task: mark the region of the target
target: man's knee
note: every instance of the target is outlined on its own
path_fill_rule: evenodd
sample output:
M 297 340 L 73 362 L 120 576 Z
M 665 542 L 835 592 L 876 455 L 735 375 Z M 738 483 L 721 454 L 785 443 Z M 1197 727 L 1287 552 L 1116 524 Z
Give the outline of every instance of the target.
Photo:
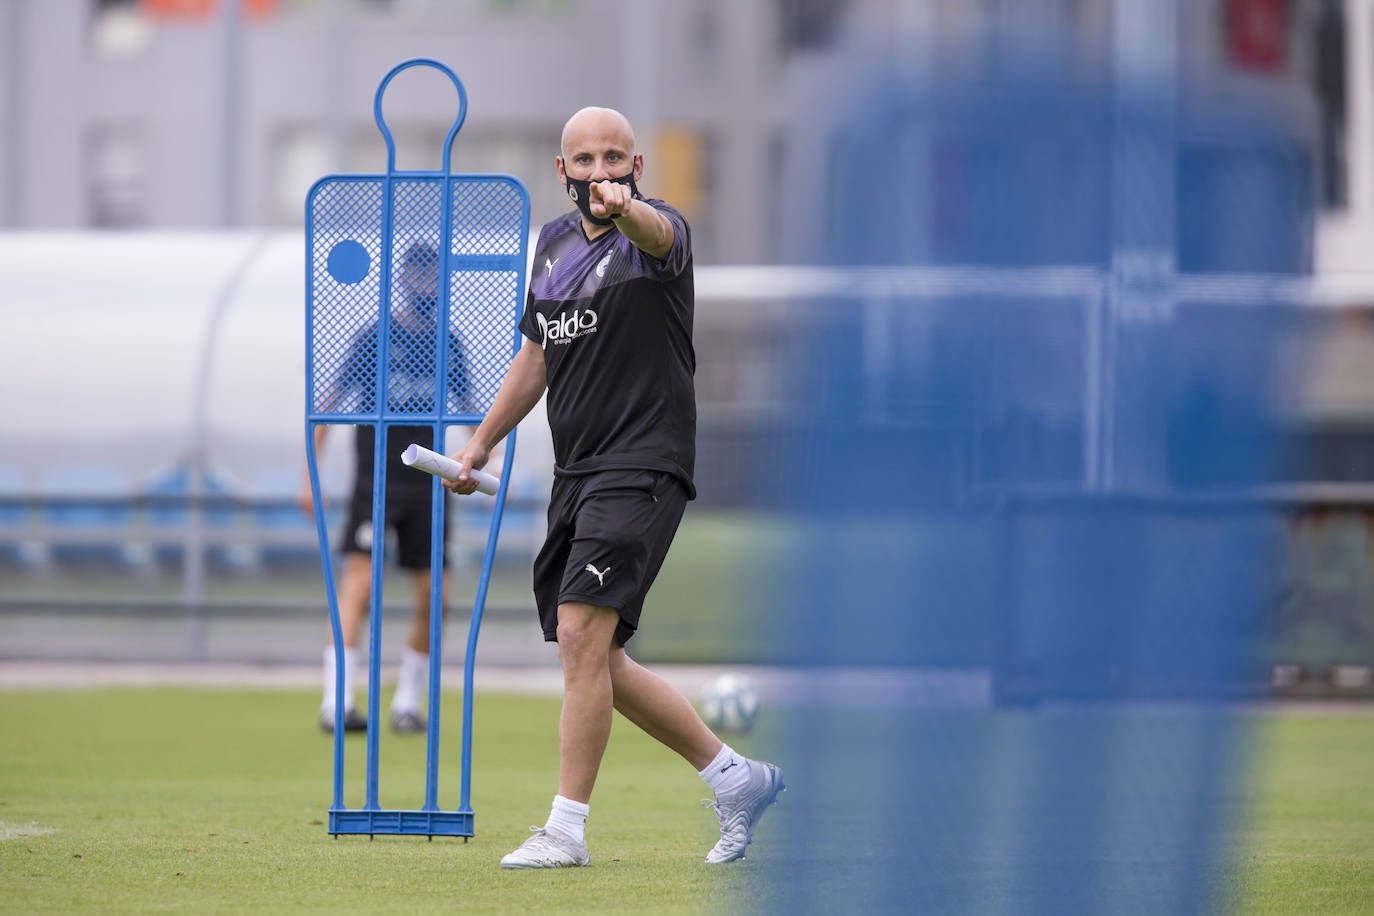
M 412 571 L 413 606 L 416 614 L 428 616 L 432 598 L 432 576 L 430 570 L 426 569 Z M 446 581 L 441 580 L 440 607 L 441 613 L 445 613 L 449 602 L 448 585 Z
M 557 637 L 560 657 L 565 665 L 592 662 L 603 665 L 607 662 L 611 648 L 614 633 L 619 617 L 618 612 L 613 609 L 578 603 L 560 604 Z
M 350 554 L 346 558 L 343 567 L 340 591 L 342 601 L 354 603 L 365 611 L 367 606 L 371 591 L 371 565 L 366 556 Z

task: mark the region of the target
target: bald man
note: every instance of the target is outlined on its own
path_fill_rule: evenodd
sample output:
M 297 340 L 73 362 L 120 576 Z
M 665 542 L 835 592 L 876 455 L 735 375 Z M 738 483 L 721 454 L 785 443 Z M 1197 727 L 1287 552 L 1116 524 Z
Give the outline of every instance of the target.
M 676 208 L 637 191 L 644 167 L 629 121 L 611 108 L 584 108 L 564 126 L 555 173 L 577 208 L 542 227 L 520 330 L 525 337 L 489 413 L 456 459 L 463 469 L 451 490 L 471 494 L 477 485 L 466 472 L 484 466 L 492 450 L 546 393 L 556 463 L 547 539 L 534 563 L 534 592 L 544 639 L 557 643 L 565 685 L 559 731 L 558 789 L 546 824 L 500 862 L 505 869 L 588 866 L 585 831 L 589 802 L 616 711 L 688 761 L 715 792 L 721 838 L 705 859 L 710 864 L 743 859 L 760 816 L 785 787 L 777 767 L 739 755 L 712 733 L 683 694 L 629 657 L 624 648 L 639 626 L 644 599 L 665 558 L 694 487 L 695 426 L 692 256 L 688 224 Z

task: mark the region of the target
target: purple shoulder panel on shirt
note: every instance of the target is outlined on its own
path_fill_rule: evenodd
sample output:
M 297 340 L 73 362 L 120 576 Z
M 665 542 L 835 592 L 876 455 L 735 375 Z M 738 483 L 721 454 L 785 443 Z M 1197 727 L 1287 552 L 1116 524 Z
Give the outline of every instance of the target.
M 537 242 L 529 290 L 535 299 L 562 301 L 592 296 L 599 287 L 641 277 L 663 282 L 678 276 L 690 259 L 690 237 L 686 221 L 678 211 L 659 199 L 645 200 L 672 221 L 674 229 L 673 247 L 664 259 L 656 259 L 642 252 L 616 230 L 589 241 L 583 232 L 579 212 L 573 211 L 545 224 Z

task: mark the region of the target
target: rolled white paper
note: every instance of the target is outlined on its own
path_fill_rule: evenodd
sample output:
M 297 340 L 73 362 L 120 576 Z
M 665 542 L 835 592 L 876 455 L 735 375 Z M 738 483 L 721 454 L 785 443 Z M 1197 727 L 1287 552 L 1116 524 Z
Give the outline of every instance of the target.
M 400 456 L 403 464 L 450 481 L 457 481 L 461 468 L 461 463 L 412 442 Z M 469 477 L 477 482 L 477 490 L 488 495 L 496 495 L 499 485 L 499 478 L 482 470 L 469 469 Z

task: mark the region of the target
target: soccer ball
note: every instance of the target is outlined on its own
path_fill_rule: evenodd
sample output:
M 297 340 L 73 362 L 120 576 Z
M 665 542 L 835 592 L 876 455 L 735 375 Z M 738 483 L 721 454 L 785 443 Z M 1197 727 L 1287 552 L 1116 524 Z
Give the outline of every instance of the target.
M 715 677 L 704 688 L 700 703 L 700 711 L 704 721 L 714 731 L 744 734 L 752 728 L 759 712 L 759 697 L 750 680 L 744 675 L 736 673 L 725 673 Z

